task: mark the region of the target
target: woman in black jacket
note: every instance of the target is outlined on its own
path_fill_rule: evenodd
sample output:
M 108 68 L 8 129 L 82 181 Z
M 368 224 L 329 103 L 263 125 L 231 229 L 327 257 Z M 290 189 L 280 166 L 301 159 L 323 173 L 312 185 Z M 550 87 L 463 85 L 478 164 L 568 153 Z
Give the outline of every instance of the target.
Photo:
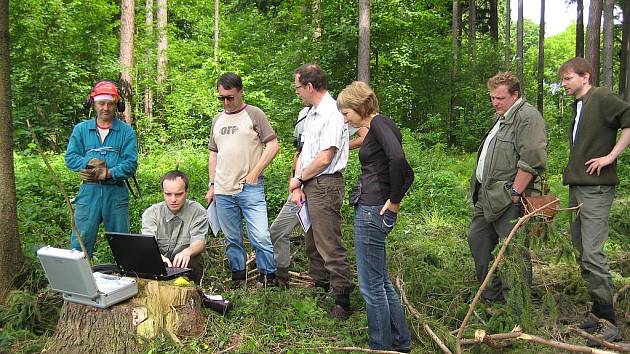
M 370 348 L 385 350 L 410 351 L 411 340 L 401 304 L 387 272 L 386 247 L 386 237 L 394 226 L 400 206 L 400 202 L 413 180 L 413 171 L 406 160 L 402 147 L 402 138 L 400 130 L 390 118 L 379 113 L 378 98 L 367 84 L 357 81 L 347 86 L 339 95 L 337 99 L 338 107 L 348 123 L 356 127 L 367 127 L 369 130 L 359 151 L 359 158 L 361 165 L 360 188 L 359 197 L 355 207 L 354 240 L 360 291 L 366 303 Z

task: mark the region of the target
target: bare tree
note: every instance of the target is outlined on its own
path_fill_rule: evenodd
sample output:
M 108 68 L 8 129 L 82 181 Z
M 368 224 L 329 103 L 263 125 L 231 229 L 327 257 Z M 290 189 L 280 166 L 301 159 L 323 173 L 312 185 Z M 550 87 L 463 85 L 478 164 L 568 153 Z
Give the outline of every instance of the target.
M 121 0 L 121 18 L 120 41 L 120 63 L 122 71 L 121 74 L 121 87 L 122 93 L 128 103 L 125 108 L 124 114 L 124 119 L 128 124 L 132 124 L 132 107 L 131 103 L 132 95 L 132 77 L 131 73 L 133 69 L 133 61 L 135 22 L 135 5 L 134 0 Z
M 11 112 L 10 60 L 9 10 L 9 0 L 0 0 L 0 187 L 3 199 L 0 208 L 0 303 L 4 302 L 8 293 L 14 284 L 15 277 L 23 266 L 23 257 L 18 229 L 16 190 L 13 157 L 13 124 Z
M 577 9 L 576 28 L 576 44 L 575 57 L 584 57 L 584 38 L 583 5 L 583 0 L 576 0 Z
M 166 79 L 168 59 L 167 54 L 168 43 L 167 30 L 167 0 L 157 0 L 157 24 L 158 38 L 157 53 L 158 57 L 157 62 L 157 83 L 159 88 L 163 84 Z
M 589 15 L 586 34 L 586 58 L 592 66 L 591 83 L 596 86 L 599 86 L 600 59 L 600 31 L 602 11 L 602 0 L 590 0 Z
M 525 88 L 523 68 L 524 53 L 523 42 L 524 31 L 523 8 L 523 0 L 518 0 L 518 6 L 517 29 L 517 65 L 517 75 L 521 82 L 522 94 L 524 94 Z
M 452 7 L 452 49 L 453 61 L 451 73 L 451 88 L 450 111 L 449 113 L 450 121 L 448 132 L 448 144 L 452 146 L 455 142 L 454 132 L 459 117 L 459 111 L 457 108 L 458 103 L 457 101 L 458 83 L 460 60 L 461 36 L 460 38 L 461 28 L 461 4 L 459 0 L 453 0 Z
M 157 76 L 156 80 L 157 86 L 157 94 L 158 102 L 162 102 L 164 97 L 164 84 L 166 80 L 168 60 L 167 53 L 168 44 L 167 29 L 167 0 L 157 0 L 157 31 L 158 35 L 157 52 Z M 158 119 L 161 124 L 165 125 L 166 123 L 164 109 L 160 109 L 164 106 L 160 104 L 158 111 L 159 116 Z
M 629 73 L 630 67 L 630 1 L 623 1 L 622 44 L 620 66 L 620 76 L 619 93 L 626 101 L 630 101 L 630 77 Z
M 476 5 L 475 0 L 469 0 L 468 3 L 469 4 L 468 9 L 468 26 L 469 31 L 468 35 L 469 43 L 469 53 L 471 57 L 471 63 L 475 63 L 476 53 L 476 32 L 477 22 Z
M 153 101 L 152 82 L 151 78 L 152 71 L 151 67 L 153 55 L 153 47 L 149 45 L 146 50 L 146 56 L 147 64 L 145 70 L 145 82 L 146 80 L 144 95 L 144 108 L 147 119 L 150 125 L 152 121 L 153 113 Z M 145 29 L 146 37 L 153 40 L 153 0 L 146 0 L 145 5 Z
M 370 14 L 371 0 L 359 0 L 359 25 L 358 48 L 358 80 L 369 84 L 370 76 Z
M 511 33 L 511 11 L 510 0 L 506 0 L 505 24 L 505 35 L 504 58 L 504 70 L 507 71 L 510 69 L 511 43 L 510 37 Z
M 544 109 L 544 49 L 545 21 L 545 0 L 541 0 L 540 18 L 539 27 L 539 34 L 538 57 L 538 71 L 537 76 L 538 82 L 537 103 L 537 107 L 540 113 L 544 114 L 543 107 Z
M 603 86 L 612 89 L 613 81 L 613 43 L 614 39 L 613 26 L 613 22 L 614 0 L 604 0 L 603 5 L 603 31 L 604 51 Z
M 214 0 L 214 59 L 215 63 L 218 63 L 219 55 L 219 0 Z

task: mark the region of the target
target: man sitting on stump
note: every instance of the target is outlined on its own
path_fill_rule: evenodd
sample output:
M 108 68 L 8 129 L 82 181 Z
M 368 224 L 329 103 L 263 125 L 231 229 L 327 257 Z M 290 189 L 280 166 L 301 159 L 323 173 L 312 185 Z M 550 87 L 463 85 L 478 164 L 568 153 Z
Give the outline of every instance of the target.
M 164 262 L 169 266 L 188 268 L 192 268 L 191 279 L 197 283 L 201 280 L 203 273 L 201 254 L 205 248 L 208 226 L 206 211 L 200 203 L 187 199 L 188 189 L 188 176 L 180 171 L 170 171 L 161 178 L 164 201 L 151 206 L 142 214 L 142 234 L 155 236 Z

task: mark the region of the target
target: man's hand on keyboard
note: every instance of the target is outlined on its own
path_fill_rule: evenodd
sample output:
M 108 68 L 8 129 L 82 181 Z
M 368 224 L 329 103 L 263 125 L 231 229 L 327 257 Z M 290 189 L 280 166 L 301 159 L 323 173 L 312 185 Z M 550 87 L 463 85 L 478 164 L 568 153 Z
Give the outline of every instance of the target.
M 191 253 L 188 247 L 176 255 L 175 256 L 173 260 L 173 266 L 178 267 L 185 268 L 187 267 L 191 257 Z
M 163 255 L 161 255 L 163 263 L 165 263 L 167 267 L 171 267 L 173 266 L 171 262 L 168 258 Z

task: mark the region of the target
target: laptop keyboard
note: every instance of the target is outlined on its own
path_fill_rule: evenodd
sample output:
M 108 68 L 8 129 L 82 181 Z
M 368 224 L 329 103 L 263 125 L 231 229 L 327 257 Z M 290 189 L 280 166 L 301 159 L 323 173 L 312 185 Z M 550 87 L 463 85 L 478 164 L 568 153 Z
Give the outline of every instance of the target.
M 170 275 L 183 272 L 187 270 L 188 270 L 188 268 L 174 267 L 166 267 L 167 276 L 168 275 Z

